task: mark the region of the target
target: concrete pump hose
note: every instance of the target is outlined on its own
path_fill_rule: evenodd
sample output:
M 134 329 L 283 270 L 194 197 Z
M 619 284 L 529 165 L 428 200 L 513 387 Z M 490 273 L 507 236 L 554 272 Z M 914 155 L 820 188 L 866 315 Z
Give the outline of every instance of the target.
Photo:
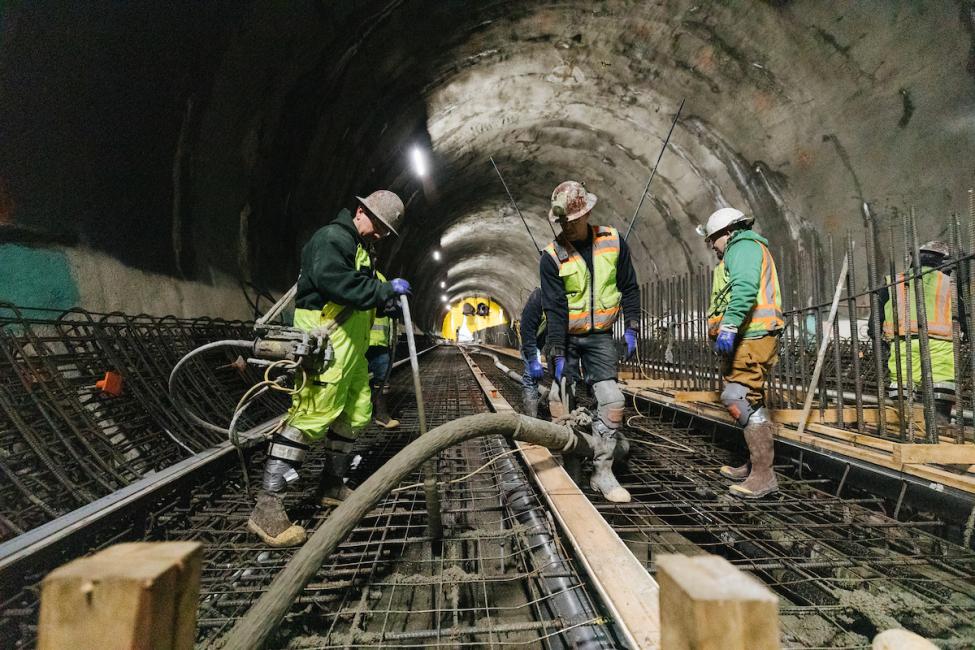
M 393 489 L 429 459 L 448 447 L 478 437 L 500 435 L 510 439 L 544 446 L 554 450 L 571 450 L 577 442 L 576 434 L 568 427 L 514 413 L 484 413 L 460 418 L 433 429 L 412 442 L 381 467 L 341 503 L 274 579 L 266 592 L 246 613 L 225 638 L 222 648 L 262 648 L 288 612 L 297 597 L 323 564 L 360 521 Z

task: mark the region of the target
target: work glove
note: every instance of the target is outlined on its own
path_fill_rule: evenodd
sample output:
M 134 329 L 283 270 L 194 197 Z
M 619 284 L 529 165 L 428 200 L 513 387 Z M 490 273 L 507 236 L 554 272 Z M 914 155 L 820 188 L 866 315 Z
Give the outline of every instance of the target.
M 554 378 L 556 382 L 560 382 L 561 380 L 565 364 L 565 356 L 556 356 L 554 359 Z
M 635 354 L 637 345 L 637 331 L 634 329 L 626 329 L 624 335 L 627 350 L 626 359 L 629 360 Z
M 733 352 L 737 335 L 737 328 L 729 326 L 722 326 L 719 331 L 718 335 L 714 344 L 715 351 L 726 356 L 730 356 Z
M 533 379 L 537 380 L 543 377 L 544 373 L 544 369 L 540 361 L 536 356 L 531 359 L 528 365 L 529 374 Z
M 409 295 L 411 289 L 410 285 L 408 281 L 402 278 L 395 278 L 390 283 L 394 292 L 398 295 Z

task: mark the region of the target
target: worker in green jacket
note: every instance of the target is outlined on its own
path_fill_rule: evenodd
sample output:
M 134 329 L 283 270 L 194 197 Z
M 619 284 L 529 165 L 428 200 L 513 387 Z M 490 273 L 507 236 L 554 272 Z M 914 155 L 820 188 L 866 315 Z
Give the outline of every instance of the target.
M 953 290 L 950 275 L 951 269 L 945 266 L 950 258 L 950 248 L 945 242 L 931 241 L 919 246 L 921 282 L 923 289 L 929 341 L 929 356 L 931 364 L 935 411 L 938 424 L 948 424 L 956 398 L 954 351 Z M 882 328 L 885 345 L 899 348 L 897 352 L 891 351 L 887 360 L 891 380 L 890 397 L 896 400 L 898 392 L 897 378 L 901 378 L 900 389 L 906 392 L 908 385 L 912 384 L 915 391 L 920 391 L 922 380 L 921 358 L 919 337 L 920 333 L 914 284 L 908 277 L 919 267 L 912 260 L 911 273 L 897 273 L 893 285 L 897 307 L 897 326 L 895 332 L 894 301 L 887 286 L 878 291 L 878 304 L 883 315 Z M 957 308 L 962 338 L 967 339 L 966 305 L 960 299 Z M 908 378 L 907 365 L 908 353 L 911 357 L 911 372 Z M 909 403 L 914 400 L 914 395 L 905 395 Z M 888 276 L 884 280 L 889 286 L 892 279 Z M 909 347 L 906 340 L 909 334 L 911 338 Z
M 391 361 L 391 344 L 394 339 L 392 334 L 395 321 L 393 317 L 376 314 L 372 322 L 369 339 L 369 346 L 366 353 L 372 398 L 373 421 L 382 428 L 389 429 L 395 429 L 400 425 L 399 421 L 391 416 L 386 405 L 385 395 L 386 383 L 389 373 Z M 386 278 L 382 273 L 377 271 L 376 275 L 380 281 L 385 282 Z
M 743 429 L 749 452 L 749 462 L 739 467 L 724 466 L 719 470 L 723 476 L 744 482 L 730 486 L 733 495 L 745 498 L 760 498 L 777 490 L 777 481 L 772 466 L 774 455 L 774 425 L 764 403 L 766 378 L 777 360 L 778 338 L 784 326 L 777 272 L 766 239 L 751 230 L 754 219 L 733 208 L 724 208 L 715 212 L 699 230 L 720 259 L 714 278 L 708 315 L 708 330 L 716 351 L 725 358 L 723 377 L 725 384 L 720 400 Z
M 261 491 L 247 527 L 269 545 L 276 547 L 294 546 L 303 543 L 306 537 L 304 529 L 290 521 L 283 504 L 283 497 L 289 484 L 296 480 L 310 443 L 324 439 L 327 452 L 320 483 L 323 500 L 342 500 L 349 492 L 343 481 L 356 437 L 369 423 L 372 412 L 366 353 L 374 310 L 382 314 L 395 311 L 397 296 L 409 293 L 409 283 L 401 277 L 385 283 L 375 276 L 367 246 L 390 234 L 395 235 L 404 215 L 404 204 L 394 192 L 379 190 L 364 198 L 358 197 L 354 213 L 344 208 L 332 222 L 318 230 L 302 250 L 300 275 L 297 286 L 294 327 L 308 331 L 325 327 L 338 320 L 342 323 L 329 335 L 335 356 L 321 374 L 306 376 L 293 400 L 284 428 L 273 436 L 266 460 Z

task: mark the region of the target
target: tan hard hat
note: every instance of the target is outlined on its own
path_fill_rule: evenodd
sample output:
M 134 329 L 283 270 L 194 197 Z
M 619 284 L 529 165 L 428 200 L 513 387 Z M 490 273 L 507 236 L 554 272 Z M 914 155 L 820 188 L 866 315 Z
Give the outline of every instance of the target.
M 356 197 L 359 202 L 371 216 L 382 222 L 395 237 L 399 235 L 398 229 L 403 221 L 405 213 L 405 207 L 399 196 L 390 190 L 377 190 L 365 197 Z
M 583 184 L 575 181 L 564 181 L 557 186 L 553 192 L 551 199 L 551 208 L 549 214 L 550 222 L 557 223 L 561 217 L 565 217 L 567 221 L 572 221 L 580 218 L 589 213 L 597 202 L 597 195 L 587 192 Z
M 947 243 L 936 240 L 932 240 L 918 247 L 920 252 L 929 252 L 940 255 L 946 258 L 950 256 L 950 248 Z

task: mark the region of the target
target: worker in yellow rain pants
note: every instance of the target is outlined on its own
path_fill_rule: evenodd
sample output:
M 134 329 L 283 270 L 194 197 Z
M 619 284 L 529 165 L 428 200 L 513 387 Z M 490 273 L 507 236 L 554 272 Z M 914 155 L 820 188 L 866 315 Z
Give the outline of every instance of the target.
M 395 193 L 381 189 L 358 201 L 354 214 L 343 209 L 332 222 L 317 231 L 302 250 L 300 275 L 297 288 L 294 326 L 305 331 L 325 327 L 339 319 L 341 323 L 330 336 L 335 356 L 322 374 L 307 376 L 299 392 L 294 396 L 286 426 L 273 436 L 265 465 L 261 491 L 247 527 L 269 545 L 276 547 L 294 546 L 304 542 L 307 537 L 303 528 L 291 522 L 284 508 L 283 498 L 289 484 L 296 480 L 310 443 L 324 439 L 327 452 L 319 487 L 324 500 L 339 501 L 350 493 L 343 480 L 355 439 L 368 423 L 372 414 L 366 353 L 372 320 L 377 310 L 386 313 L 395 312 L 397 296 L 409 293 L 409 283 L 400 277 L 386 283 L 376 277 L 366 246 L 396 231 L 404 213 L 403 203 Z
M 952 290 L 949 269 L 941 268 L 950 260 L 950 249 L 944 242 L 932 241 L 919 247 L 920 265 L 929 339 L 929 356 L 931 365 L 936 415 L 939 424 L 948 424 L 955 400 L 954 331 L 952 316 Z M 900 390 L 906 391 L 910 380 L 915 391 L 921 391 L 922 371 L 916 296 L 913 282 L 907 280 L 905 273 L 898 273 L 892 288 L 896 293 L 897 315 L 897 332 L 894 321 L 894 302 L 890 298 L 890 288 L 879 291 L 880 307 L 883 311 L 883 337 L 891 347 L 888 362 L 891 383 L 890 396 L 896 399 L 898 392 L 898 373 L 900 377 Z M 967 337 L 967 330 L 964 304 L 958 305 L 962 335 Z M 908 374 L 908 332 L 910 332 L 910 378 Z M 907 400 L 912 403 L 914 395 L 906 395 Z M 891 280 L 888 275 L 885 283 L 890 284 Z M 917 265 L 912 264 L 912 271 Z

